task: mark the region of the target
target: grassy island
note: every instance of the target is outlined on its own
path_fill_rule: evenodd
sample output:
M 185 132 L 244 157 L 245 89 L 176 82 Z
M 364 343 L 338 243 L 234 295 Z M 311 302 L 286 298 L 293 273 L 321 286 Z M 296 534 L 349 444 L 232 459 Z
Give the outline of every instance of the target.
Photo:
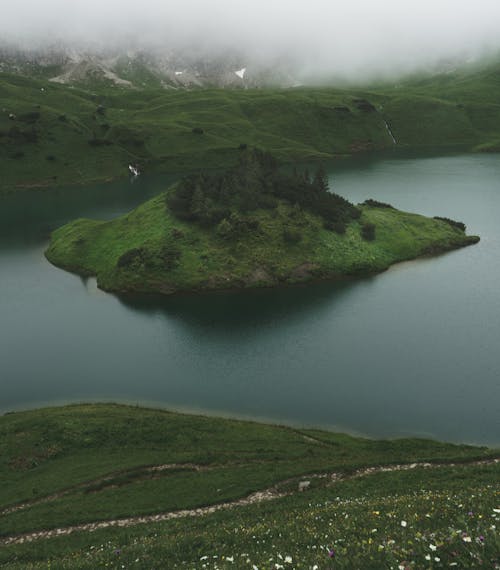
M 114 404 L 88 404 L 11 413 L 0 417 L 0 515 L 0 566 L 14 570 L 124 568 L 138 569 L 165 568 L 234 569 L 387 568 L 496 567 L 499 562 L 498 450 L 418 439 L 370 440 L 332 432 L 188 415 Z
M 117 292 L 155 292 L 167 294 L 178 292 L 268 286 L 375 273 L 385 270 L 392 264 L 424 255 L 439 253 L 475 243 L 480 238 L 465 235 L 465 225 L 445 218 L 429 218 L 396 210 L 392 206 L 371 200 L 357 206 L 329 191 L 326 176 L 320 167 L 312 176 L 307 172 L 284 173 L 270 154 L 257 150 L 241 149 L 238 165 L 221 174 L 201 174 L 188 176 L 166 192 L 152 199 L 125 216 L 109 222 L 80 219 L 66 225 L 54 232 L 46 256 L 55 265 L 85 276 L 96 276 L 100 288 Z

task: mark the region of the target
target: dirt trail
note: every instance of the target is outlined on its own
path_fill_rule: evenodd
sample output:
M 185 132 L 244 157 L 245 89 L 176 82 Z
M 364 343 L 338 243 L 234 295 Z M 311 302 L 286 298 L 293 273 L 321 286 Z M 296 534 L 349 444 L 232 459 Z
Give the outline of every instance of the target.
M 153 523 L 182 518 L 202 516 L 216 512 L 282 498 L 299 491 L 285 492 L 279 490 L 280 486 L 296 481 L 315 479 L 328 479 L 330 484 L 380 473 L 411 470 L 419 468 L 430 469 L 435 469 L 458 466 L 457 463 L 436 463 L 418 462 L 417 463 L 367 467 L 347 474 L 341 472 L 321 473 L 287 479 L 268 489 L 253 493 L 246 497 L 232 501 L 199 508 L 182 510 L 157 514 L 108 520 L 82 524 L 49 530 L 42 530 L 34 532 L 10 536 L 0 539 L 0 546 L 21 544 L 38 540 L 70 535 L 76 532 L 93 532 L 97 530 L 113 527 L 129 527 L 142 524 Z M 493 458 L 459 464 L 466 466 L 475 466 L 495 464 L 500 463 L 500 458 Z M 153 470 L 160 470 L 186 467 L 186 464 L 172 464 L 147 468 Z M 19 506 L 12 509 L 28 508 L 34 503 Z M 191 468 L 203 467 L 189 464 Z M 47 496 L 44 500 L 50 500 Z

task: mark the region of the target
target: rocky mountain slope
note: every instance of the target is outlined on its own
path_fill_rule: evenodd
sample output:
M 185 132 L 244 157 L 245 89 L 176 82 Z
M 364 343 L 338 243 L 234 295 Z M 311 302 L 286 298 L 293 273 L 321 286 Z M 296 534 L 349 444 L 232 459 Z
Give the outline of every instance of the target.
M 50 80 L 56 83 L 82 86 L 96 84 L 105 84 L 131 88 L 160 87 L 168 88 L 221 87 L 246 88 L 267 86 L 286 87 L 296 86 L 299 82 L 292 73 L 290 64 L 280 63 L 265 64 L 253 62 L 243 55 L 235 53 L 216 55 L 208 55 L 203 53 L 168 50 L 147 52 L 140 50 L 111 50 L 101 51 L 89 49 L 66 48 L 58 46 L 36 50 L 23 50 L 0 46 L 0 71 L 21 74 Z

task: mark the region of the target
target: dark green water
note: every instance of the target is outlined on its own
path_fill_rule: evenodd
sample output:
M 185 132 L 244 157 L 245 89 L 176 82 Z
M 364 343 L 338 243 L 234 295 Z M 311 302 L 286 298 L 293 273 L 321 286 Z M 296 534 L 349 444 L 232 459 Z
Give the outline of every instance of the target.
M 429 436 L 452 441 L 500 444 L 500 156 L 462 156 L 434 158 L 364 160 L 331 167 L 332 188 L 355 202 L 372 196 L 402 209 L 463 220 L 471 233 L 481 234 L 481 244 L 436 258 L 403 264 L 371 279 L 339 284 L 330 283 L 277 290 L 125 301 L 97 290 L 95 284 L 52 267 L 43 257 L 49 230 L 75 217 L 88 216 L 105 219 L 122 213 L 165 187 L 165 179 L 146 179 L 103 186 L 0 197 L 0 407 L 2 411 L 56 403 L 101 400 L 144 403 L 165 407 L 334 428 L 374 436 Z

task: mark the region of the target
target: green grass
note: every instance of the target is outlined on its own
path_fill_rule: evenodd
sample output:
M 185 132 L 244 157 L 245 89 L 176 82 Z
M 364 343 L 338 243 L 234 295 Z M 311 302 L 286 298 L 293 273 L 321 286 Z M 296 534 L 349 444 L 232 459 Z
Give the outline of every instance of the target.
M 129 214 L 110 222 L 99 222 L 83 219 L 77 220 L 55 231 L 46 254 L 48 259 L 57 266 L 85 275 L 96 275 L 99 286 L 107 290 L 125 292 L 133 291 L 171 293 L 176 291 L 269 286 L 318 278 L 330 278 L 379 272 L 399 261 L 411 259 L 423 254 L 444 251 L 477 242 L 477 238 L 467 236 L 461 231 L 441 221 L 388 208 L 362 206 L 362 218 L 350 223 L 344 236 L 325 229 L 320 218 L 282 201 L 277 209 L 252 212 L 251 217 L 259 220 L 259 229 L 247 233 L 239 239 L 222 239 L 215 229 L 203 229 L 196 224 L 178 221 L 166 207 L 164 193 L 144 204 Z M 149 261 L 121 268 L 118 263 L 122 254 L 138 248 L 146 252 Z M 165 247 L 176 247 L 181 254 L 178 266 L 171 268 L 166 266 L 161 253 Z M 368 222 L 376 225 L 376 240 L 367 242 L 361 235 L 361 225 Z M 299 243 L 289 244 L 283 234 L 285 228 L 301 234 Z
M 146 86 L 142 91 L 98 85 L 85 89 L 55 84 L 44 80 L 2 73 L 0 77 L 0 167 L 2 173 L 0 192 L 33 187 L 83 183 L 125 176 L 129 162 L 138 162 L 147 170 L 183 172 L 210 167 L 224 167 L 234 162 L 240 143 L 264 148 L 286 162 L 326 159 L 355 152 L 390 148 L 394 145 L 384 123 L 389 123 L 400 147 L 449 147 L 454 145 L 469 150 L 496 150 L 500 139 L 500 108 L 498 63 L 483 69 L 404 82 L 396 86 L 378 86 L 364 90 L 324 88 L 241 90 L 202 89 L 189 91 L 164 90 L 156 87 L 154 78 L 145 78 Z M 17 127 L 23 133 L 36 129 L 37 140 L 29 143 L 23 134 L 14 137 L 9 135 L 11 127 Z M 40 112 L 40 119 L 30 126 L 22 122 L 19 116 L 32 111 Z M 371 112 L 359 108 L 355 100 L 360 97 L 369 100 L 378 110 Z M 87 144 L 92 138 L 110 143 L 95 147 Z M 191 131 L 196 127 L 204 129 L 202 136 Z M 98 112 L 99 104 L 105 106 L 104 114 Z M 9 120 L 10 112 L 17 116 L 16 121 Z
M 425 557 L 429 553 L 447 562 L 458 560 L 460 568 L 473 567 L 478 555 L 487 563 L 498 557 L 498 536 L 491 527 L 499 517 L 492 509 L 499 507 L 498 464 L 472 465 L 471 461 L 500 456 L 496 450 L 415 439 L 373 441 L 341 434 L 190 415 L 125 406 L 96 404 L 61 407 L 8 414 L 0 418 L 0 509 L 32 500 L 22 511 L 3 513 L 0 531 L 2 536 L 99 520 L 179 510 L 230 501 L 276 484 L 293 494 L 274 501 L 222 511 L 200 517 L 121 528 L 113 528 L 3 547 L 0 551 L 0 564 L 10 568 L 131 568 L 253 568 L 273 568 L 272 562 L 291 568 L 386 568 L 405 560 L 414 567 L 442 567 L 434 561 L 426 566 Z M 425 461 L 445 465 L 398 472 L 382 472 L 351 479 L 348 474 L 361 467 Z M 312 473 L 342 473 L 346 479 L 334 483 L 330 478 L 312 479 L 311 491 L 296 494 L 297 482 Z M 150 465 L 173 464 L 177 467 L 151 475 Z M 327 548 L 336 549 L 335 561 L 329 558 Z M 292 565 L 283 561 L 291 555 Z

